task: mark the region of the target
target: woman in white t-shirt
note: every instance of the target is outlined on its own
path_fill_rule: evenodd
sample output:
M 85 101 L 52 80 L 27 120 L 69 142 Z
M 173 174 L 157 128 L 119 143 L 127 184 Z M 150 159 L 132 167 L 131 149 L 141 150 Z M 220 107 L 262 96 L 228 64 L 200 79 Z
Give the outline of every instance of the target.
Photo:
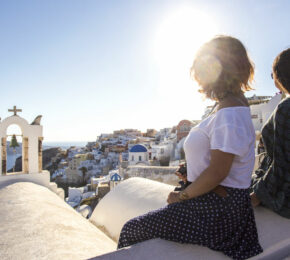
M 187 164 L 187 178 L 190 183 L 182 192 L 171 192 L 168 197 L 168 206 L 133 219 L 127 222 L 121 231 L 118 248 L 128 246 L 148 239 L 159 238 L 184 243 L 198 244 L 224 253 L 228 256 L 235 259 L 246 259 L 262 252 L 258 239 L 257 231 L 249 194 L 249 190 L 255 157 L 254 153 L 255 133 L 252 123 L 248 102 L 243 93 L 251 89 L 249 83 L 253 80 L 254 68 L 242 43 L 237 39 L 227 36 L 219 36 L 204 44 L 198 51 L 191 70 L 192 75 L 201 87 L 199 91 L 207 97 L 218 102 L 217 110 L 191 130 L 184 143 L 184 148 Z

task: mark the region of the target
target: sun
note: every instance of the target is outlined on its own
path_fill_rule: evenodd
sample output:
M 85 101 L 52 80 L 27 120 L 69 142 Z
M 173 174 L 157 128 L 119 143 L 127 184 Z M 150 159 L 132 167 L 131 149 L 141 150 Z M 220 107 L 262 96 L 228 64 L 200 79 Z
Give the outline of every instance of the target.
M 217 34 L 217 23 L 207 14 L 203 13 L 195 8 L 186 6 L 169 13 L 165 19 L 157 26 L 154 44 L 154 51 L 153 53 L 155 62 L 158 68 L 158 78 L 159 76 L 158 92 L 165 96 L 169 100 L 176 100 L 177 96 L 176 92 L 177 88 L 179 93 L 183 93 L 184 98 L 183 102 L 195 100 L 197 105 L 201 103 L 201 98 L 197 94 L 195 95 L 197 88 L 193 87 L 195 83 L 190 79 L 190 74 L 189 72 L 196 52 L 201 45 L 213 37 Z
M 156 31 L 155 48 L 155 56 L 158 62 L 165 64 L 170 60 L 170 64 L 174 63 L 180 65 L 186 64 L 191 65 L 193 57 L 196 51 L 201 44 L 215 35 L 217 31 L 215 23 L 211 18 L 211 17 L 193 8 L 184 7 L 170 14 L 165 18 Z

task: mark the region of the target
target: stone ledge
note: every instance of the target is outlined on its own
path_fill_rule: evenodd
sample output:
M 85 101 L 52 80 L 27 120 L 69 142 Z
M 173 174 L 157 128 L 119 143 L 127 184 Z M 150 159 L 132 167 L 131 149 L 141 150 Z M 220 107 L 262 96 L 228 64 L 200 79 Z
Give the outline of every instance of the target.
M 92 260 L 126 260 L 131 259 L 146 260 L 150 259 L 163 260 L 177 260 L 175 259 L 184 260 L 224 260 L 231 259 L 220 252 L 214 251 L 207 248 L 195 245 L 183 244 L 167 241 L 160 239 L 153 239 L 125 248 L 100 256 L 89 259 Z M 276 245 L 266 249 L 263 253 L 249 259 L 253 260 L 285 260 L 290 259 L 290 239 L 289 239 Z
M 55 194 L 46 188 L 29 182 L 19 182 L 8 186 L 0 190 L 0 217 L 1 221 L 0 230 L 0 250 L 1 260 L 18 259 L 24 260 L 39 259 L 85 259 L 110 252 L 116 248 L 116 244 L 86 219 L 68 205 Z
M 50 174 L 48 171 L 44 170 L 42 172 L 32 173 L 26 174 L 28 173 L 20 173 L 4 175 L 0 175 L 0 189 L 4 188 L 6 186 L 10 185 L 14 183 L 21 182 L 29 182 L 33 183 L 49 188 L 50 186 Z
M 141 178 L 130 178 L 117 186 L 101 200 L 95 209 L 90 220 L 97 226 L 102 226 L 115 241 L 118 241 L 118 236 L 124 223 L 130 219 L 139 215 L 166 205 L 166 199 L 169 191 L 173 190 L 173 186 L 168 185 Z M 136 259 L 140 260 L 151 259 L 163 259 L 170 260 L 183 259 L 204 259 L 209 260 L 230 259 L 221 253 L 208 249 L 208 248 L 195 245 L 185 245 L 158 239 L 143 242 L 133 246 L 113 252 L 94 259 L 115 260 Z M 271 211 L 263 207 L 259 207 L 255 209 L 255 215 L 260 242 L 264 250 L 262 254 L 251 259 L 284 259 L 290 255 L 290 220 L 282 217 Z M 118 215 L 118 218 L 114 217 Z

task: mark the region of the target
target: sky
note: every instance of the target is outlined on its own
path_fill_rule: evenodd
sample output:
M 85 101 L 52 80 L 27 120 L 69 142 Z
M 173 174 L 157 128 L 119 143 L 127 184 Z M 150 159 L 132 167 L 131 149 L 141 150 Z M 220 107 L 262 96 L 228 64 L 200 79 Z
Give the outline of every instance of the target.
M 273 95 L 277 92 L 270 76 L 272 63 L 276 55 L 284 49 L 290 47 L 289 17 L 290 1 L 243 0 L 239 1 L 181 0 L 115 0 L 60 0 L 34 1 L 0 0 L 0 86 L 1 90 L 0 115 L 2 120 L 12 114 L 7 111 L 15 105 L 24 110 L 19 115 L 31 122 L 38 115 L 43 115 L 44 141 L 93 141 L 102 133 L 109 133 L 119 129 L 132 128 L 144 131 L 149 128 L 159 129 L 176 125 L 181 119 L 193 120 L 201 118 L 205 108 L 210 102 L 204 99 L 197 91 L 198 87 L 190 78 L 189 71 L 193 61 L 195 52 L 203 42 L 218 34 L 224 34 L 236 37 L 242 41 L 255 65 L 255 89 L 246 95 Z

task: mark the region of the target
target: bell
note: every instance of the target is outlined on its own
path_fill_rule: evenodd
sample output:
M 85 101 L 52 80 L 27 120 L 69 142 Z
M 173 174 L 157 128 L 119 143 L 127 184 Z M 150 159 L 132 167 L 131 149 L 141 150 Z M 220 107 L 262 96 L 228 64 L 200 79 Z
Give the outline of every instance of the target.
M 14 149 L 17 147 L 19 147 L 19 145 L 17 141 L 15 133 L 14 135 L 13 133 L 9 147 L 12 147 Z

